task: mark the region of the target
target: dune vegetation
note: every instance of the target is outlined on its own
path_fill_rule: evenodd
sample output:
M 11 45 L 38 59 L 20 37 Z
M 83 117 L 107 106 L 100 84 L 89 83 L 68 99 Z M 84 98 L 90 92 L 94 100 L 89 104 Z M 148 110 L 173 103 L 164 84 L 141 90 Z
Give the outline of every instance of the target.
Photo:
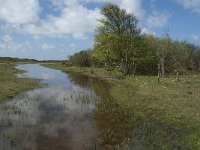
M 100 20 L 100 24 L 97 28 L 95 38 L 94 49 L 84 50 L 69 57 L 67 61 L 62 63 L 48 64 L 44 65 L 52 68 L 61 70 L 64 72 L 74 72 L 95 77 L 100 77 L 106 80 L 110 85 L 110 94 L 112 98 L 103 102 L 105 107 L 114 114 L 119 114 L 128 122 L 127 127 L 120 128 L 124 130 L 131 128 L 132 135 L 131 138 L 139 149 L 200 149 L 200 131 L 199 129 L 200 121 L 199 117 L 200 113 L 200 76 L 199 72 L 200 64 L 200 47 L 185 41 L 171 39 L 168 33 L 161 37 L 157 37 L 152 34 L 142 34 L 141 30 L 138 26 L 138 21 L 136 17 L 115 5 L 108 3 L 102 8 L 101 13 L 104 17 Z
M 16 69 L 14 64 L 2 64 L 4 63 L 0 64 L 0 90 L 0 101 L 10 99 L 19 94 L 22 92 L 33 89 L 39 87 L 40 87 L 39 83 L 30 79 L 24 78 L 19 78 L 15 75 L 18 74 L 23 73 L 24 71 Z

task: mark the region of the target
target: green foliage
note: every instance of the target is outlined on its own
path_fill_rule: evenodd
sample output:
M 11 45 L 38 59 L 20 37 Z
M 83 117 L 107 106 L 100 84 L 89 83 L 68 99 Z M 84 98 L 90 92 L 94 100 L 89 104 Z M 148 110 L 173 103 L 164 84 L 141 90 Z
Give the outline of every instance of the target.
M 0 57 L 0 63 L 5 63 L 18 62 L 32 62 L 33 63 L 38 61 L 34 59 L 21 59 L 17 58 L 5 57 Z
M 198 74 L 183 76 L 182 82 L 175 82 L 173 77 L 169 77 L 163 78 L 159 85 L 156 81 L 155 76 L 135 76 L 137 77 L 127 76 L 122 79 L 118 80 L 115 78 L 110 78 L 114 75 L 110 76 L 110 68 L 106 69 L 105 68 L 73 67 L 67 67 L 61 64 L 48 64 L 47 66 L 67 72 L 74 72 L 95 77 L 102 77 L 109 82 L 110 90 L 103 87 L 104 90 L 110 93 L 112 98 L 105 94 L 105 98 L 102 99 L 103 106 L 108 106 L 115 116 L 116 114 L 119 119 L 120 114 L 125 116 L 123 116 L 128 122 L 128 126 L 132 128 L 127 131 L 131 134 L 132 139 L 140 143 L 146 149 L 200 149 L 199 145 L 200 133 L 199 129 L 200 119 L 199 115 L 200 111 L 199 107 L 200 105 L 199 99 L 200 95 L 199 89 L 200 83 L 200 75 Z M 103 93 L 103 89 L 97 89 L 97 91 Z M 120 128 L 125 132 L 127 128 Z M 114 71 L 116 77 L 117 73 L 119 75 L 117 71 Z M 98 86 L 102 84 L 94 82 Z M 112 120 L 107 117 L 108 122 Z M 103 112 L 108 112 L 107 110 Z
M 120 9 L 117 5 L 114 5 L 110 3 L 109 3 L 103 7 L 101 11 L 101 14 L 105 17 L 98 21 L 100 21 L 101 25 L 97 27 L 97 33 L 95 37 L 94 56 L 96 58 L 107 63 L 113 63 L 117 66 L 120 66 L 124 73 L 126 74 L 131 72 L 131 68 L 133 67 L 135 62 L 140 56 L 140 48 L 139 48 L 142 37 L 141 38 L 140 30 L 138 27 L 138 21 L 134 15 L 127 13 L 124 9 Z
M 76 53 L 72 56 L 69 56 L 69 58 L 68 63 L 76 66 L 86 67 L 90 67 L 92 64 L 92 55 L 91 50 L 84 50 L 78 53 Z
M 184 41 L 173 40 L 169 38 L 169 36 L 164 37 L 162 38 L 158 38 L 152 35 L 145 35 L 145 38 L 146 44 L 148 48 L 151 53 L 151 55 L 146 56 L 150 58 L 156 58 L 151 63 L 151 68 L 148 68 L 153 71 L 155 67 L 156 69 L 157 64 L 161 64 L 162 73 L 173 74 L 178 70 L 183 73 L 185 73 L 189 71 L 198 71 L 199 67 L 199 61 L 200 47 L 188 43 Z
M 124 75 L 131 74 L 159 74 L 162 76 L 174 74 L 176 73 L 177 75 L 186 73 L 191 72 L 195 72 L 200 71 L 200 47 L 190 43 L 184 41 L 180 41 L 171 39 L 169 35 L 159 38 L 153 35 L 145 34 L 141 34 L 141 30 L 138 26 L 138 21 L 136 17 L 132 14 L 127 13 L 124 9 L 120 9 L 118 6 L 111 3 L 107 3 L 101 10 L 101 14 L 105 17 L 99 20 L 100 24 L 97 28 L 95 38 L 94 50 L 86 51 L 81 51 L 80 53 L 76 53 L 69 58 L 68 64 L 84 67 L 97 66 L 103 66 L 115 68 L 120 70 Z

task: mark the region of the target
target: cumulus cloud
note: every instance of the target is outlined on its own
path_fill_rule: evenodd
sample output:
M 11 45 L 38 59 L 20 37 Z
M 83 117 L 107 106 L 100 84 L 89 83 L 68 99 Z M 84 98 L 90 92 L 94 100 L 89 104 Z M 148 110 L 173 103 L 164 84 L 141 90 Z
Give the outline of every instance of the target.
M 9 30 L 13 30 L 28 33 L 34 36 L 38 36 L 42 35 L 47 36 L 60 36 L 71 35 L 76 38 L 84 39 L 86 33 L 94 32 L 95 28 L 98 23 L 97 19 L 101 18 L 100 10 L 99 8 L 89 9 L 83 4 L 94 3 L 100 3 L 111 2 L 117 4 L 122 8 L 127 10 L 128 12 L 133 13 L 140 19 L 142 19 L 144 15 L 144 11 L 142 8 L 142 0 L 58 0 L 47 0 L 52 3 L 53 8 L 59 11 L 60 13 L 59 15 L 47 14 L 48 17 L 44 19 L 40 18 L 40 11 L 39 0 L 0 0 L 0 7 L 1 5 L 0 14 L 0 20 L 3 20 L 6 24 L 6 28 Z
M 176 2 L 183 6 L 184 6 L 184 8 L 188 9 L 194 11 L 192 12 L 200 13 L 200 0 L 175 0 Z
M 155 32 L 154 32 L 148 28 L 144 27 L 143 29 L 142 27 L 141 33 L 143 34 L 147 34 L 156 35 Z
M 40 24 L 30 24 L 24 27 L 25 31 L 31 34 L 36 35 L 48 35 L 53 36 L 66 35 L 72 35 L 75 37 L 82 38 L 84 34 L 88 33 L 89 32 L 93 32 L 95 28 L 97 23 L 97 19 L 101 17 L 100 12 L 99 14 L 99 9 L 90 10 L 80 5 L 76 5 L 78 6 L 70 7 L 66 7 L 66 8 L 62 10 L 62 14 L 58 17 L 54 16 L 49 16 L 46 20 L 42 20 Z
M 68 0 L 61 0 L 59 1 L 55 0 L 51 0 L 52 4 L 56 7 L 61 11 L 61 15 L 59 16 L 49 16 L 46 20 L 42 20 L 40 24 L 31 24 L 25 27 L 25 29 L 28 33 L 36 35 L 51 35 L 55 36 L 64 35 L 72 35 L 73 37 L 83 39 L 85 34 L 90 32 L 94 32 L 96 26 L 98 22 L 97 19 L 99 19 L 103 16 L 100 15 L 100 10 L 99 8 L 93 9 L 87 9 L 89 8 L 83 6 L 82 3 L 86 3 L 95 2 L 102 3 L 108 1 L 102 0 L 85 0 L 87 1 L 79 0 L 70 1 Z M 144 11 L 141 7 L 142 0 L 111 0 L 109 1 L 117 4 L 122 8 L 126 9 L 128 12 L 133 13 L 140 18 L 142 18 Z
M 130 13 L 134 13 L 135 16 L 139 18 L 138 19 L 142 20 L 144 16 L 145 11 L 144 10 L 143 8 L 142 10 L 142 0 L 121 0 L 117 3 L 121 8 L 125 9 Z
M 12 53 L 23 52 L 30 49 L 30 44 L 29 42 L 25 42 L 25 44 L 22 44 L 24 45 L 15 42 L 11 36 L 12 35 L 7 34 L 5 36 L 4 34 L 1 38 L 0 36 L 0 53 L 5 53 L 5 52 L 9 53 L 7 52 Z
M 39 20 L 39 15 L 40 9 L 39 2 L 36 0 L 0 0 L 0 7 L 1 5 L 0 14 L 0 19 L 8 23 L 17 24 L 24 24 L 31 23 L 35 22 Z
M 42 49 L 45 50 L 50 50 L 55 48 L 55 45 L 53 44 L 49 44 L 45 43 L 43 44 L 42 45 Z
M 4 35 L 2 38 L 2 42 L 7 43 L 12 41 L 12 37 L 8 34 Z
M 163 27 L 167 25 L 169 17 L 170 17 L 170 14 L 167 12 L 155 12 L 157 11 L 153 12 L 154 13 L 150 16 L 149 17 L 147 20 L 148 26 L 151 27 Z
M 73 42 L 72 44 L 71 42 L 70 47 L 73 51 L 74 50 L 76 46 Z
M 142 0 L 76 0 L 72 1 L 66 0 L 50 0 L 53 4 L 59 8 L 63 8 L 65 6 L 75 6 L 79 4 L 82 4 L 93 3 L 91 2 L 96 3 L 103 3 L 110 2 L 116 4 L 121 8 L 126 9 L 129 13 L 133 13 L 139 18 L 137 19 L 142 19 L 142 16 L 143 18 L 145 12 L 143 8 L 142 10 Z

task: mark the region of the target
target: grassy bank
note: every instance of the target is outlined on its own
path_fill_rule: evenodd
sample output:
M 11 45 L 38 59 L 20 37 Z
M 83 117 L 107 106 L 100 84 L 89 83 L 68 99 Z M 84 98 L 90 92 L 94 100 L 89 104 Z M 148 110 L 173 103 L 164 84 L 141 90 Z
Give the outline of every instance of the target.
M 66 67 L 61 64 L 50 64 L 46 66 L 56 69 L 59 69 L 66 72 L 71 71 L 95 77 L 104 77 L 111 85 L 111 95 L 118 106 L 118 111 L 124 114 L 128 118 L 129 122 L 133 129 L 133 135 L 134 143 L 141 148 L 148 149 L 200 149 L 200 79 L 200 74 L 195 74 L 182 77 L 180 82 L 175 82 L 173 77 L 163 78 L 159 84 L 155 76 L 135 76 L 137 77 L 128 76 L 122 79 L 117 79 L 112 77 L 119 77 L 121 76 L 119 72 L 115 71 L 111 72 L 103 68 L 90 68 L 70 67 Z M 111 108 L 111 110 L 115 111 L 115 108 Z
M 39 87 L 40 87 L 39 83 L 30 79 L 24 78 L 17 78 L 15 74 L 23 73 L 25 71 L 15 69 L 15 65 L 13 64 L 0 64 L 0 101 L 10 99 L 22 92 L 33 89 Z

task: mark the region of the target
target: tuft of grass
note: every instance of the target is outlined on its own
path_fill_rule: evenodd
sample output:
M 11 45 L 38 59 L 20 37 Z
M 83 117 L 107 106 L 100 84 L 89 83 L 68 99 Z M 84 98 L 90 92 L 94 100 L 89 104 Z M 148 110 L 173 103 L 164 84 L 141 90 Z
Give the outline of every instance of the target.
M 123 80 L 109 80 L 112 86 L 111 94 L 115 101 L 116 101 L 123 111 L 128 112 L 130 117 L 130 121 L 133 125 L 135 129 L 135 136 L 137 137 L 138 128 L 143 132 L 138 134 L 145 139 L 141 140 L 148 145 L 150 143 L 148 147 L 152 147 L 152 149 L 158 149 L 161 147 L 164 149 L 173 149 L 174 146 L 178 149 L 200 149 L 200 129 L 200 89 L 200 74 L 193 74 L 193 75 L 183 76 L 180 82 L 175 82 L 173 77 L 162 78 L 161 84 L 156 82 L 156 77 L 150 76 L 127 77 Z M 137 123 L 140 128 L 136 127 Z M 173 145 L 174 142 L 177 145 Z
M 132 135 L 132 145 L 135 145 L 145 149 L 200 149 L 200 78 L 200 74 L 193 74 L 181 77 L 181 82 L 176 82 L 174 77 L 168 77 L 162 78 L 160 83 L 157 82 L 156 76 L 135 76 L 137 77 L 128 76 L 121 78 L 116 78 L 120 73 L 115 70 L 111 72 L 104 68 L 93 68 L 67 67 L 61 64 L 45 65 L 55 69 L 59 69 L 65 72 L 76 72 L 94 77 L 102 77 L 109 83 L 111 88 L 109 92 L 112 98 L 110 100 L 117 104 L 117 108 L 116 105 L 109 105 L 109 109 L 113 110 L 117 109 L 118 112 L 124 116 L 133 130 Z
M 66 64 L 58 63 L 45 63 L 41 64 L 41 65 L 54 69 L 58 69 L 64 72 L 72 72 L 79 73 L 85 75 L 87 75 L 93 77 L 109 78 L 118 79 L 123 79 L 124 77 L 123 73 L 121 72 L 117 69 L 102 68 L 90 67 L 84 67 L 68 66 L 64 65 Z
M 0 101 L 10 99 L 14 97 L 20 93 L 26 91 L 40 87 L 40 84 L 37 82 L 27 78 L 19 78 L 15 75 L 17 74 L 24 73 L 24 71 L 22 70 L 18 70 L 16 69 L 14 64 L 0 64 Z

